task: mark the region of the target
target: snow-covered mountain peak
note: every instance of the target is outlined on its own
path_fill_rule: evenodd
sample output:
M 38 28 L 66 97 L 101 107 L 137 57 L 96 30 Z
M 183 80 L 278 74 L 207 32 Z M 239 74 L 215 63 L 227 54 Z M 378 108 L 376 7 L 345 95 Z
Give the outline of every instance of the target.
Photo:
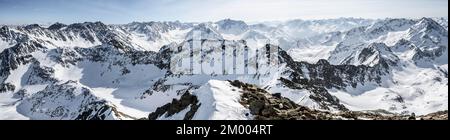
M 193 27 L 191 31 L 188 32 L 186 36 L 186 40 L 197 39 L 201 39 L 218 40 L 223 40 L 224 37 L 222 35 L 213 24 L 209 23 L 202 23 Z
M 430 18 L 425 18 L 425 17 L 420 20 L 419 21 L 418 23 L 411 27 L 412 30 L 421 31 L 419 32 L 433 33 L 431 32 L 435 31 L 440 34 L 445 35 L 447 33 L 448 35 L 448 32 L 446 32 L 446 29 L 437 22 L 434 20 Z
M 53 30 L 59 30 L 65 27 L 67 27 L 67 25 L 57 22 L 58 23 L 55 23 L 49 26 L 48 29 Z
M 24 26 L 25 29 L 30 30 L 37 30 L 42 28 L 40 25 L 36 24 L 32 24 Z
M 249 26 L 243 21 L 233 20 L 229 19 L 225 19 L 217 22 L 216 23 L 218 26 L 218 31 L 220 31 L 222 33 L 228 34 L 239 35 L 249 30 Z
M 435 20 L 437 22 L 443 27 L 447 30 L 448 30 L 448 18 L 440 17 L 442 18 L 433 18 L 433 20 Z
M 406 37 L 409 40 L 419 48 L 425 51 L 437 51 L 435 50 L 443 51 L 448 50 L 448 31 L 438 23 L 434 20 L 430 18 L 422 18 L 419 22 L 411 27 L 408 31 Z
M 99 21 L 95 22 L 89 22 L 79 23 L 71 24 L 67 26 L 67 30 L 91 30 L 95 31 L 106 30 L 110 27 L 109 26 Z
M 412 25 L 416 23 L 414 20 L 410 19 L 402 19 L 404 18 L 398 19 L 388 19 L 390 18 L 384 20 L 380 20 L 371 25 L 367 27 L 366 32 L 372 33 L 373 34 L 379 32 L 394 31 L 401 30 L 405 30 L 409 28 Z
M 385 63 L 387 63 L 383 65 L 396 65 L 396 64 L 399 60 L 399 59 L 391 50 L 386 44 L 382 43 L 373 43 L 368 46 L 368 47 L 363 49 L 360 53 L 358 57 L 359 63 L 363 65 L 371 66 L 375 66 L 376 64 Z
M 338 18 L 340 19 L 335 19 L 313 20 L 296 20 L 288 21 L 284 24 L 280 26 L 284 28 L 284 31 L 288 33 L 292 36 L 296 36 L 298 38 L 296 39 L 306 38 L 325 33 L 335 32 L 339 31 L 343 32 L 357 27 L 366 26 L 371 24 L 374 22 L 371 20 L 366 19 L 344 18 Z
M 150 35 L 154 35 L 156 33 L 165 33 L 171 31 L 169 30 L 182 29 L 190 28 L 191 24 L 178 22 L 133 22 L 122 26 L 128 31 L 132 31 L 138 33 Z

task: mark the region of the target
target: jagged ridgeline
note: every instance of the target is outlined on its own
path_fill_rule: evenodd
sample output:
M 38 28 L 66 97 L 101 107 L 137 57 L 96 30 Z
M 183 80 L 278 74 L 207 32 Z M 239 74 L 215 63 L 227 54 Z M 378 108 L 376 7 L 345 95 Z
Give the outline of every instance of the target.
M 221 120 L 225 119 L 240 120 L 327 120 L 342 119 L 346 120 L 365 119 L 448 119 L 448 25 L 448 20 L 443 18 L 401 19 L 390 19 L 374 20 L 347 18 L 324 20 L 293 20 L 275 25 L 262 23 L 249 25 L 242 21 L 226 20 L 204 23 L 160 22 L 137 22 L 121 25 L 107 25 L 100 22 L 89 22 L 66 25 L 59 23 L 46 27 L 38 25 L 16 26 L 1 26 L 0 31 L 0 119 L 28 119 L 79 120 L 106 119 L 116 120 L 127 119 L 175 120 Z M 201 69 L 201 73 L 173 71 L 176 60 L 187 60 L 188 70 Z M 198 36 L 201 40 L 196 44 L 208 50 L 175 51 L 181 48 L 191 48 Z M 191 63 L 209 64 L 218 61 L 213 65 L 196 67 Z M 276 63 L 268 63 L 263 70 L 265 60 L 276 60 Z M 252 55 L 247 52 L 264 52 L 270 52 Z M 211 70 L 217 68 L 221 63 L 219 71 Z M 214 72 L 205 74 L 204 70 Z M 275 47 L 277 51 L 269 51 Z M 223 50 L 233 50 L 228 53 Z

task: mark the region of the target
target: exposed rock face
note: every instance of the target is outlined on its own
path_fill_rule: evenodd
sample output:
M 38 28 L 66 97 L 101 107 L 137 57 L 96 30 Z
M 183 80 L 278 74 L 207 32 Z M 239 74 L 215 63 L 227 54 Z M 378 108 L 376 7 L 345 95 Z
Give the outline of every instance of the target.
M 251 113 L 256 120 L 326 120 L 337 119 L 336 115 L 326 112 L 322 112 L 314 110 L 308 109 L 307 107 L 301 106 L 293 102 L 287 98 L 282 97 L 278 94 L 271 94 L 264 90 L 253 85 L 240 82 L 241 81 L 229 81 L 232 85 L 241 89 L 242 89 L 242 97 L 240 103 L 249 108 Z
M 420 120 L 448 120 L 448 109 L 447 111 L 443 111 L 429 114 L 428 115 L 420 116 L 417 118 Z
M 86 107 L 84 109 L 85 111 L 83 112 L 74 119 L 76 120 L 103 120 L 107 119 L 107 117 L 113 113 L 112 108 L 111 106 L 105 105 L 106 103 L 105 101 L 102 101 L 98 102 L 94 102 L 90 104 Z
M 257 87 L 253 85 L 240 82 L 241 81 L 230 81 L 231 84 L 236 87 L 242 89 L 242 97 L 240 103 L 249 108 L 251 113 L 256 120 L 448 120 L 448 111 L 435 113 L 428 115 L 417 117 L 417 119 L 415 115 L 399 115 L 381 111 L 368 111 L 364 112 L 356 111 L 342 111 L 338 113 L 333 113 L 325 111 L 313 110 L 303 106 L 298 105 L 286 98 L 282 97 L 278 94 L 271 94 L 263 89 Z
M 60 23 L 56 23 L 54 24 L 48 27 L 50 28 L 47 29 L 52 30 L 58 30 L 64 27 L 67 27 L 67 25 Z
M 44 49 L 45 47 L 40 44 L 33 41 L 28 41 L 16 45 L 7 49 L 3 50 L 3 52 L 0 52 L 0 77 L 4 77 L 9 75 L 11 71 L 16 69 L 21 65 L 26 65 L 36 60 L 29 54 L 36 51 L 40 49 Z M 1 78 L 0 82 L 3 82 Z
M 0 93 L 10 91 L 14 91 L 15 90 L 15 86 L 9 83 L 4 83 L 6 84 L 0 84 Z
M 300 84 L 305 84 L 307 83 L 311 85 L 324 87 L 327 88 L 336 88 L 341 89 L 350 86 L 355 87 L 359 84 L 363 85 L 367 82 L 381 83 L 382 77 L 389 74 L 386 68 L 378 64 L 373 67 L 366 66 L 362 65 L 361 66 L 347 65 L 332 65 L 326 60 L 319 60 L 319 62 L 315 64 L 311 64 L 304 62 L 297 62 L 292 59 L 285 51 L 280 51 L 280 56 L 284 62 L 286 62 L 288 67 L 292 69 L 291 76 L 293 81 Z
M 191 120 L 194 116 L 197 110 L 200 106 L 199 102 L 196 96 L 191 95 L 189 92 L 185 92 L 181 97 L 180 100 L 173 99 L 173 101 L 163 106 L 158 108 L 155 112 L 149 114 L 149 120 L 156 120 L 160 117 L 164 115 L 164 117 L 169 117 L 186 109 L 190 106 L 190 110 L 185 114 L 184 119 L 185 120 Z
M 310 98 L 318 103 L 322 109 L 329 110 L 330 110 L 330 107 L 335 108 L 342 111 L 346 111 L 348 110 L 344 105 L 340 104 L 340 100 L 330 94 L 325 88 L 321 87 L 314 86 L 307 83 L 307 80 L 303 80 L 294 82 L 287 79 L 281 78 L 280 81 L 286 86 L 292 89 L 306 89 L 310 91 L 315 94 L 310 95 Z

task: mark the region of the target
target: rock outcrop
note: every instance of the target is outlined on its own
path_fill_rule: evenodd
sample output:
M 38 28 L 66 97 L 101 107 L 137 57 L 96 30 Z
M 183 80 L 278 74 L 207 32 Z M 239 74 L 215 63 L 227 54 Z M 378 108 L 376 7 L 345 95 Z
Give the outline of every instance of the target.
M 156 120 L 160 117 L 164 115 L 164 117 L 169 117 L 186 109 L 190 106 L 190 110 L 185 114 L 184 119 L 185 120 L 191 120 L 200 106 L 199 102 L 196 96 L 191 95 L 189 92 L 185 92 L 181 97 L 180 100 L 173 99 L 173 101 L 172 102 L 165 105 L 156 109 L 156 111 L 150 114 L 149 115 L 149 120 Z

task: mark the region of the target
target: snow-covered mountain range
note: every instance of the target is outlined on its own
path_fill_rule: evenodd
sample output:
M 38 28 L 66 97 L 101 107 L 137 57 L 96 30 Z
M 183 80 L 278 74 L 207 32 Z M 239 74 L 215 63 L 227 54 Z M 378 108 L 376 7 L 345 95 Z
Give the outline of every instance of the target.
M 380 19 L 376 20 L 348 18 L 322 20 L 294 20 L 272 24 L 260 23 L 254 24 L 228 19 L 216 22 L 196 23 L 168 22 L 137 22 L 121 25 L 107 25 L 100 22 L 89 22 L 66 25 L 59 23 L 46 27 L 34 24 L 23 26 L 1 26 L 0 31 L 0 119 L 50 119 L 54 120 L 77 119 L 141 119 L 178 120 L 183 119 L 216 120 L 230 119 L 237 120 L 266 119 L 396 119 L 411 118 L 412 112 L 421 118 L 434 119 L 427 114 L 448 110 L 448 18 L 398 19 Z M 276 53 L 257 55 L 245 55 L 250 60 L 256 60 L 255 64 L 235 59 L 232 64 L 244 66 L 246 70 L 261 69 L 262 62 L 257 62 L 262 58 L 276 58 L 277 64 L 269 63 L 266 70 L 250 74 L 181 74 L 170 71 L 173 59 L 188 59 L 193 55 L 207 56 L 193 59 L 194 63 L 235 57 L 237 53 L 224 53 L 219 50 L 226 48 L 265 51 L 276 48 Z M 199 33 L 202 40 L 200 44 L 201 48 L 213 48 L 209 51 L 195 50 L 189 53 L 174 51 L 180 48 L 191 48 L 195 43 L 194 39 Z

